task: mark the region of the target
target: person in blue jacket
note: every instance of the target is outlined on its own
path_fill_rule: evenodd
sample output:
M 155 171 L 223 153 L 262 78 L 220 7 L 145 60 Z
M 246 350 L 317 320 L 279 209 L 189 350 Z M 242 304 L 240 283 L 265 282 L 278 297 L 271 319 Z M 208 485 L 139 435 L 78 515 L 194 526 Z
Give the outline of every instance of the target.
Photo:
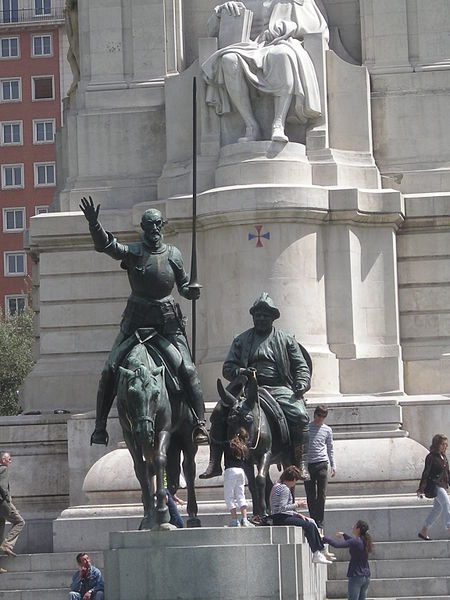
M 91 564 L 89 554 L 82 552 L 75 557 L 78 565 L 78 570 L 74 573 L 70 587 L 69 600 L 104 600 L 104 584 L 100 570 Z

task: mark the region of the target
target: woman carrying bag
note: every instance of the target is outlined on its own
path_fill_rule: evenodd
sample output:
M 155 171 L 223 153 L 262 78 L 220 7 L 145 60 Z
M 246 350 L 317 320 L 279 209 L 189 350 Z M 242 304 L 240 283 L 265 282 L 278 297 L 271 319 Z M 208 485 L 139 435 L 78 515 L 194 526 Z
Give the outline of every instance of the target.
M 430 447 L 430 453 L 426 456 L 425 465 L 417 493 L 418 497 L 434 498 L 433 507 L 425 519 L 424 524 L 421 530 L 418 534 L 418 538 L 429 541 L 428 530 L 435 522 L 443 511 L 444 520 L 447 530 L 450 530 L 450 503 L 447 491 L 449 484 L 450 475 L 448 459 L 445 454 L 448 446 L 448 437 L 442 434 L 435 434 Z

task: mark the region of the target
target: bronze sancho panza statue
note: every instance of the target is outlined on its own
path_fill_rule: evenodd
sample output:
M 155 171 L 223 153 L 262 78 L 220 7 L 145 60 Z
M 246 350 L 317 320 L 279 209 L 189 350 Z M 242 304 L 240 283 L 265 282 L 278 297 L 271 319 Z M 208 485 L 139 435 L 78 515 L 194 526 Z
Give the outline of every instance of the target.
M 163 242 L 162 230 L 165 222 L 160 211 L 155 209 L 145 210 L 141 220 L 142 236 L 141 241 L 123 245 L 109 232 L 105 231 L 98 219 L 100 205 L 95 206 L 90 196 L 88 200 L 82 197 L 80 207 L 89 223 L 89 228 L 96 250 L 121 261 L 121 267 L 127 271 L 131 292 L 121 321 L 120 328 L 101 375 L 98 391 L 95 429 L 91 437 L 91 443 L 108 444 L 108 435 L 106 429 L 107 418 L 114 400 L 117 369 L 125 355 L 131 348 L 133 335 L 139 328 L 152 328 L 177 348 L 182 359 L 178 374 L 186 393 L 188 401 L 196 419 L 193 435 L 194 443 L 203 444 L 208 442 L 208 435 L 205 428 L 203 393 L 197 371 L 191 357 L 184 326 L 184 318 L 172 295 L 172 290 L 176 284 L 179 294 L 187 299 L 198 299 L 201 291 L 197 288 L 188 288 L 189 278 L 184 269 L 181 253 L 176 247 Z
M 233 341 L 223 366 L 223 376 L 231 382 L 237 382 L 242 375 L 247 373 L 249 369 L 255 369 L 258 385 L 268 392 L 281 409 L 288 427 L 292 452 L 291 460 L 301 469 L 303 478 L 308 479 L 309 418 L 303 397 L 304 393 L 310 389 L 311 372 L 310 359 L 308 354 L 291 333 L 274 328 L 272 323 L 280 317 L 280 312 L 268 294 L 264 291 L 249 310 L 253 318 L 254 326 L 236 337 Z M 203 479 L 216 476 L 221 474 L 221 460 L 223 443 L 226 439 L 228 410 L 220 401 L 216 406 L 211 417 L 211 429 L 210 460 L 207 470 L 199 477 Z

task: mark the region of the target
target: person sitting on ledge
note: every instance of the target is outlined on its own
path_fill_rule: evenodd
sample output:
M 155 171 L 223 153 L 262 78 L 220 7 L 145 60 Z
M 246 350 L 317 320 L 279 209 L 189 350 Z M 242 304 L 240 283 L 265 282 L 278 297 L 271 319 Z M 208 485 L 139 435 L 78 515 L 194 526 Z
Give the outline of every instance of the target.
M 91 564 L 89 555 L 84 552 L 80 552 L 76 557 L 78 568 L 73 575 L 68 600 L 104 600 L 104 584 L 100 570 Z
M 301 479 L 301 472 L 296 466 L 292 465 L 284 470 L 279 479 L 274 485 L 271 491 L 270 498 L 271 514 L 274 526 L 283 525 L 291 525 L 303 528 L 307 540 L 313 555 L 312 561 L 315 563 L 331 564 L 331 561 L 326 558 L 322 552 L 325 547 L 314 520 L 296 512 L 296 509 L 306 507 L 306 501 L 294 498 L 293 492 L 296 482 Z

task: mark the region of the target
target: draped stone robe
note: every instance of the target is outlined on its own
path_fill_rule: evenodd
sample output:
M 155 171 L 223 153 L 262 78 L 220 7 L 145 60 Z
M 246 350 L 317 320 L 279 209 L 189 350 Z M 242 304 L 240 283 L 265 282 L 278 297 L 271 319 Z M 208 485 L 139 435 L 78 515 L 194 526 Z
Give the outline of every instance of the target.
M 245 0 L 245 6 L 254 12 L 251 35 L 252 41 L 234 44 L 218 50 L 201 65 L 207 86 L 206 101 L 221 115 L 232 111 L 232 104 L 225 85 L 221 57 L 231 52 L 237 55 L 247 83 L 262 92 L 278 96 L 293 92 L 295 99 L 295 114 L 301 123 L 321 116 L 321 106 L 318 82 L 312 60 L 303 46 L 302 41 L 305 34 L 320 33 L 328 40 L 328 28 L 325 20 L 314 0 Z M 218 35 L 220 23 L 220 14 L 217 6 L 208 24 L 210 36 Z M 284 57 L 281 69 L 279 60 L 275 63 L 273 59 L 276 55 Z

